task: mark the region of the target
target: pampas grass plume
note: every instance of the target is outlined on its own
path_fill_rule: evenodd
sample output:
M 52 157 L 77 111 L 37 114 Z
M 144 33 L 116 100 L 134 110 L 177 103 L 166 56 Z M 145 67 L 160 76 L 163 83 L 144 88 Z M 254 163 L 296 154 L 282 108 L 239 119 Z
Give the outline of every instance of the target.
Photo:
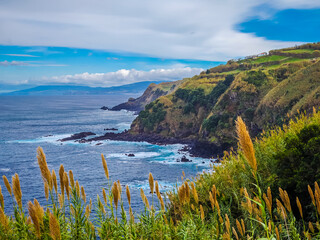
M 131 205 L 131 197 L 130 190 L 128 185 L 126 185 L 126 193 L 129 205 Z
M 61 238 L 60 230 L 60 226 L 58 221 L 56 217 L 51 213 L 50 214 L 49 221 L 49 225 L 50 233 L 51 237 L 55 240 L 60 240 Z
M 22 208 L 22 195 L 21 190 L 19 177 L 17 173 L 12 177 L 12 183 L 13 193 L 17 203 L 20 208 Z
M 4 174 L 3 176 L 3 180 L 6 187 L 10 195 L 12 196 L 12 190 L 9 182 L 6 176 Z
M 257 164 L 253 144 L 246 126 L 241 117 L 239 116 L 238 115 L 236 122 L 236 127 L 239 143 L 241 148 L 248 163 L 252 169 L 254 171 L 253 172 L 254 177 L 257 170 Z
M 103 154 L 101 154 L 103 167 L 104 169 L 106 178 L 109 179 L 109 172 L 105 158 Z

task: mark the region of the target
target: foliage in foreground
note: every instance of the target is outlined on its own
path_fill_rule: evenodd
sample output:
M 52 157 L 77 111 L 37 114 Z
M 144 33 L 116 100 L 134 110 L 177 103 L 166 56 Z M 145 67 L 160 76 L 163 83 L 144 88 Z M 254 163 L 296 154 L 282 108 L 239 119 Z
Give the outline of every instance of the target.
M 134 215 L 130 205 L 131 199 L 129 187 L 126 185 L 125 194 L 129 204 L 129 213 L 124 210 L 123 192 L 119 181 L 111 182 L 105 158 L 102 155 L 102 162 L 109 188 L 102 190 L 102 198 L 98 195 L 94 205 L 91 200 L 87 200 L 84 188 L 79 186 L 79 182 L 74 180 L 72 171 L 66 172 L 62 164 L 57 177 L 54 171 L 49 170 L 43 150 L 39 147 L 37 157 L 44 184 L 47 206 L 41 206 L 36 199 L 23 207 L 21 199 L 22 194 L 18 174 L 13 175 L 11 184 L 3 175 L 4 184 L 13 200 L 14 216 L 9 216 L 4 213 L 4 200 L 0 190 L 0 239 L 95 239 L 99 237 L 103 239 L 320 239 L 320 225 L 318 221 L 320 214 L 320 189 L 317 182 L 319 175 L 316 165 L 319 161 L 320 113 L 315 111 L 310 118 L 304 114 L 292 121 L 288 125 L 263 134 L 261 138 L 253 143 L 242 119 L 238 118 L 236 123 L 239 143 L 239 151 L 226 153 L 221 165 L 215 167 L 213 172 L 203 173 L 192 180 L 188 179 L 173 192 L 168 194 L 170 202 L 165 204 L 157 182 L 149 174 L 149 183 L 153 201 L 150 202 L 141 188 L 141 198 L 146 208 L 138 215 Z M 289 188 L 284 191 L 283 186 Z M 306 173 L 304 167 L 308 167 Z

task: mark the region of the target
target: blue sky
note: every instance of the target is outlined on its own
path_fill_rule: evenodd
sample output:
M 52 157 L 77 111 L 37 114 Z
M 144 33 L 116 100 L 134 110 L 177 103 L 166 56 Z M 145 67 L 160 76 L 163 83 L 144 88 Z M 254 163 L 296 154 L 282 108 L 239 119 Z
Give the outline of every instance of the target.
M 271 16 L 269 18 L 265 19 L 254 18 L 248 21 L 242 23 L 238 25 L 238 29 L 243 32 L 248 33 L 254 33 L 256 36 L 263 37 L 270 40 L 293 41 L 302 42 L 320 42 L 320 9 L 288 9 L 282 11 L 276 12 Z
M 107 87 L 142 81 L 171 81 L 193 76 L 203 70 L 224 62 L 231 58 L 249 55 L 277 48 L 288 47 L 306 42 L 315 42 L 320 40 L 320 0 L 224 0 L 204 0 L 196 1 L 188 0 L 164 1 L 145 0 L 101 1 L 97 0 L 87 1 L 81 0 L 57 1 L 37 0 L 0 1 L 0 87 L 2 91 L 30 86 L 50 84 L 69 84 Z

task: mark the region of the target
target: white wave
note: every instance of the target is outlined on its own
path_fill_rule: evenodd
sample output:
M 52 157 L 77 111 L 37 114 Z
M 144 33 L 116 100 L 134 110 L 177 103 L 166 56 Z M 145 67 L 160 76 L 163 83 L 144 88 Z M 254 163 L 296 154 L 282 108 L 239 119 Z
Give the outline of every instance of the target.
M 130 158 L 148 158 L 160 156 L 162 154 L 159 152 L 139 152 L 135 153 L 132 153 L 136 156 L 132 157 L 131 157 L 127 155 L 131 153 L 119 153 L 107 154 L 106 157 L 119 158 L 125 159 Z
M 0 168 L 0 172 L 8 172 L 12 169 L 9 168 Z
M 170 145 L 172 146 L 162 149 L 161 148 L 161 152 L 160 157 L 149 160 L 152 162 L 169 165 L 195 165 L 201 167 L 207 168 L 211 168 L 212 164 L 214 164 L 214 159 L 207 159 L 196 157 L 191 157 L 189 153 L 185 152 L 180 152 L 179 150 L 184 146 L 182 145 L 178 146 Z M 192 162 L 182 162 L 180 161 L 182 156 L 186 156 Z
M 128 115 L 133 115 L 136 113 L 134 111 L 130 111 L 125 109 L 121 109 L 120 112 L 130 114 Z
M 49 143 L 57 145 L 84 145 L 82 144 L 89 145 L 101 145 L 104 143 L 102 142 L 89 142 L 81 143 L 77 141 L 73 140 L 61 142 L 60 139 L 66 138 L 72 136 L 72 134 L 60 134 L 58 135 L 50 135 L 41 137 L 34 139 L 29 139 L 15 140 L 7 141 L 7 143 Z
M 34 139 L 15 140 L 7 141 L 7 143 L 42 143 L 42 142 L 58 144 L 62 144 L 63 143 L 57 140 L 64 138 L 69 137 L 73 134 L 62 134 L 60 135 L 50 135 L 41 137 Z
M 129 129 L 131 125 L 131 123 L 118 123 L 117 125 L 116 123 L 116 128 L 117 128 L 122 131 L 126 129 Z
M 109 140 L 104 140 L 101 142 L 107 143 L 105 144 L 120 145 L 141 145 L 139 146 L 144 145 L 149 145 L 151 146 L 152 144 L 145 142 L 139 142 L 125 141 Z
M 151 162 L 163 164 L 168 165 L 186 165 L 184 166 L 191 165 L 196 165 L 198 167 L 211 168 L 211 167 L 213 163 L 209 160 L 197 160 L 190 158 L 189 159 L 193 161 L 191 162 L 183 162 L 179 161 L 178 162 L 179 158 L 169 159 L 168 158 L 164 160 L 151 160 Z

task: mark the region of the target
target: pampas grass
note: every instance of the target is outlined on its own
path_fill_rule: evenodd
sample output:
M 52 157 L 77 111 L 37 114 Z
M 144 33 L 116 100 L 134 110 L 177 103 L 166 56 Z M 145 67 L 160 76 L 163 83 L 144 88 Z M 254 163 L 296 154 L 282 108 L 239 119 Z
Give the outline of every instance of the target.
M 6 176 L 4 174 L 3 176 L 3 180 L 6 187 L 10 195 L 12 196 L 12 190 L 9 182 Z
M 241 117 L 237 117 L 236 123 L 236 127 L 238 138 L 239 144 L 241 148 L 248 163 L 252 169 L 252 174 L 255 176 L 257 169 L 257 163 L 255 155 L 255 151 L 253 145 L 253 144 L 246 126 Z
M 12 187 L 14 196 L 17 203 L 20 208 L 22 208 L 22 194 L 21 190 L 19 177 L 17 173 L 12 177 Z
M 56 217 L 51 213 L 50 212 L 49 223 L 50 234 L 53 240 L 60 240 L 61 238 L 60 229 L 60 225 Z
M 102 162 L 106 178 L 109 179 L 109 172 L 105 158 L 103 154 L 101 154 L 102 160 Z

